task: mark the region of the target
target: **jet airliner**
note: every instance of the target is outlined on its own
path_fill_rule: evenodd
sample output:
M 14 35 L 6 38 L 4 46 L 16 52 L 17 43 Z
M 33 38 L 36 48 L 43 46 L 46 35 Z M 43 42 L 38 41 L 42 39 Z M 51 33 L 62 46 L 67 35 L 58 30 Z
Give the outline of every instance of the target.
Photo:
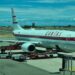
M 12 19 L 13 23 L 12 28 L 13 26 L 13 31 L 12 32 L 14 36 L 15 36 L 17 40 L 0 40 L 1 41 L 14 42 L 18 42 L 22 43 L 21 47 L 24 52 L 27 51 L 34 51 L 36 46 L 42 46 L 46 48 L 54 48 L 61 51 L 70 52 L 75 52 L 75 32 L 74 31 L 60 30 L 41 30 L 37 29 L 39 30 L 33 29 L 23 29 L 18 23 L 16 19 L 16 15 L 15 14 L 14 9 L 12 9 Z

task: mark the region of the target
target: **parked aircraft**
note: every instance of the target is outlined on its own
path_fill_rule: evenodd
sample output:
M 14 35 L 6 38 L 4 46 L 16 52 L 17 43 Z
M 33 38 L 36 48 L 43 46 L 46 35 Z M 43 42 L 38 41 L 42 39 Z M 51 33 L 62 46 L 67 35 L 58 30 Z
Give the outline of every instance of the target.
M 37 29 L 39 30 L 34 29 L 30 28 L 32 29 L 23 29 L 18 23 L 16 19 L 16 16 L 14 12 L 14 10 L 12 7 L 12 17 L 13 25 L 12 23 L 13 31 L 12 32 L 13 34 L 16 38 L 16 40 L 0 40 L 1 41 L 14 42 L 18 42 L 22 43 L 21 47 L 24 52 L 29 51 L 34 51 L 36 46 L 42 46 L 46 48 L 54 48 L 61 51 L 70 52 L 75 52 L 75 32 L 74 31 L 60 30 L 41 30 Z

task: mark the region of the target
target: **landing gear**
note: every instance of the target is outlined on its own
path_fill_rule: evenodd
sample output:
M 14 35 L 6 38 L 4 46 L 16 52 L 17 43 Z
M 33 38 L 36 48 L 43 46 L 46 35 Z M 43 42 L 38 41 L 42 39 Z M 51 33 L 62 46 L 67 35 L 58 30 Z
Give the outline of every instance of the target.
M 2 48 L 1 50 L 1 54 L 5 54 L 5 49 Z
M 56 50 L 57 52 L 61 52 L 61 50 L 59 46 L 57 44 L 56 46 Z

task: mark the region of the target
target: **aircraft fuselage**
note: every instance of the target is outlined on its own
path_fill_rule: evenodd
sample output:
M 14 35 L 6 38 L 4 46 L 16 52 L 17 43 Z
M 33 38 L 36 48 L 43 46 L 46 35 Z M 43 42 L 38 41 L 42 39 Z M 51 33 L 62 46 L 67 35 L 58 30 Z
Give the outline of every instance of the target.
M 30 29 L 28 30 L 17 30 L 13 31 L 14 33 L 14 34 L 18 40 L 20 40 L 25 41 L 23 40 L 32 41 L 40 42 L 43 44 L 41 45 L 47 48 L 50 48 L 48 47 L 52 48 L 56 48 L 57 45 L 61 50 L 68 52 L 75 52 L 75 32 L 73 31 L 59 30 L 40 30 Z

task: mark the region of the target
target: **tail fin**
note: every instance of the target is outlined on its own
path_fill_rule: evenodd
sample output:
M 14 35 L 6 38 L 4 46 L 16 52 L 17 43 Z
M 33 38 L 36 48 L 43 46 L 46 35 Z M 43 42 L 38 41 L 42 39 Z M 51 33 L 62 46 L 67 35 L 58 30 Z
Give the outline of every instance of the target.
M 13 8 L 11 8 L 12 16 L 12 23 L 13 25 L 12 26 L 14 30 L 22 29 L 23 28 L 19 25 L 18 24 L 15 13 Z

